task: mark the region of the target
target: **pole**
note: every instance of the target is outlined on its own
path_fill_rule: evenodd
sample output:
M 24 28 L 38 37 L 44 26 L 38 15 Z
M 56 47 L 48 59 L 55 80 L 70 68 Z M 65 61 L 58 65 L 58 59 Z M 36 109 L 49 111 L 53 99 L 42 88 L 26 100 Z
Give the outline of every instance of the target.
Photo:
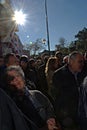
M 46 20 L 46 25 L 47 37 L 47 41 L 49 54 L 50 56 L 50 46 L 49 35 L 49 31 L 48 20 L 47 7 L 47 0 L 45 0 L 45 8 Z

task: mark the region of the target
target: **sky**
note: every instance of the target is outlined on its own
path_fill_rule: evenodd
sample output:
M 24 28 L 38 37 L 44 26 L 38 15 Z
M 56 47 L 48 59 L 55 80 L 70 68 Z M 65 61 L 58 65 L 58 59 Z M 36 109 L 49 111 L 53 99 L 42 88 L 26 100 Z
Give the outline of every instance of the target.
M 50 46 L 50 49 L 53 50 L 55 49 L 55 45 L 58 44 L 59 44 L 59 40 L 61 37 L 65 38 L 67 46 L 71 41 L 74 41 L 75 39 L 75 35 L 85 27 L 87 27 L 87 14 L 86 16 L 87 10 L 87 0 L 47 0 L 47 5 L 48 21 Z M 25 25 L 19 25 L 19 32 L 16 34 L 18 34 L 20 39 L 23 44 L 27 43 L 34 42 L 39 38 L 45 39 L 47 40 L 46 22 L 45 9 L 45 0 L 12 0 L 12 3 L 15 10 L 19 10 L 22 9 L 22 10 L 27 16 Z M 46 44 L 46 49 L 48 49 L 47 42 Z

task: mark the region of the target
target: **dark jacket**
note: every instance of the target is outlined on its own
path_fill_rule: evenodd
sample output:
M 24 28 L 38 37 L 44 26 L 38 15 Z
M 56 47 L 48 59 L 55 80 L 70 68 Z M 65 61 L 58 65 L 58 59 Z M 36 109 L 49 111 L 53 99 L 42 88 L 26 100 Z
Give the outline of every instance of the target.
M 55 118 L 54 111 L 54 109 L 48 98 L 43 94 L 39 91 L 37 90 L 31 90 L 29 91 L 30 95 L 30 99 L 31 99 L 33 104 L 42 118 L 45 122 L 50 118 Z
M 45 70 L 46 64 L 44 64 L 40 66 L 38 70 L 38 75 L 39 85 L 38 90 L 39 90 L 46 95 L 48 94 L 48 86 L 45 74 Z
M 33 104 L 32 100 L 30 99 L 30 95 L 27 88 L 27 91 L 25 88 L 24 91 L 17 90 L 15 87 L 9 87 L 8 85 L 7 89 L 8 88 L 6 91 L 9 96 L 13 99 L 17 106 L 27 117 L 28 118 L 33 122 L 37 125 L 35 126 L 39 126 L 37 127 L 41 128 L 46 125 L 46 123 L 39 114 L 34 105 Z
M 80 84 L 79 75 L 77 75 L 77 81 L 75 78 L 74 74 L 71 74 L 73 73 L 69 70 L 68 65 L 66 65 L 56 71 L 53 76 L 53 83 L 54 87 L 53 90 L 55 94 L 54 96 L 55 98 L 55 109 L 57 117 L 60 120 L 65 120 L 63 119 L 68 117 L 74 120 L 74 122 L 77 118 L 78 101 L 79 97 L 79 93 L 78 89 Z
M 11 100 L 9 96 L 6 95 L 4 91 L 0 89 L 0 130 L 37 130 L 37 128 L 31 121 L 26 118 L 23 114 L 17 107 L 15 103 Z

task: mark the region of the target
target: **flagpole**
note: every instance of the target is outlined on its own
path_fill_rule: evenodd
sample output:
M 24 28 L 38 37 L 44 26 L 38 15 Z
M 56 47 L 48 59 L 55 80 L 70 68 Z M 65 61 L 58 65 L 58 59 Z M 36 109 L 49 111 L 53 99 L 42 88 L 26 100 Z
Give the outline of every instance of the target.
M 47 0 L 45 0 L 45 9 L 46 21 L 46 25 L 47 37 L 47 42 L 49 54 L 50 56 L 50 43 L 49 36 L 49 32 L 48 19 L 47 6 Z

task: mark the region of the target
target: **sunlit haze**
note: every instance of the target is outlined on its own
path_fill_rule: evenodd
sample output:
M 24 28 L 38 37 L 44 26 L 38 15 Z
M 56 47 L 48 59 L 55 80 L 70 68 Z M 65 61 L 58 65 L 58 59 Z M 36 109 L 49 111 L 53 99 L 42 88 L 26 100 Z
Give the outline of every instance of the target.
M 59 39 L 62 37 L 66 39 L 66 43 L 67 45 L 72 41 L 76 40 L 75 37 L 76 34 L 85 27 L 87 27 L 87 18 L 86 14 L 87 10 L 87 0 L 47 0 L 47 6 L 48 18 L 49 34 L 49 38 L 51 51 L 55 49 L 55 44 L 59 44 Z M 27 14 L 27 20 L 23 27 L 19 25 L 19 30 L 18 34 L 23 44 L 33 42 L 37 40 L 38 38 L 45 39 L 46 39 L 46 46 L 47 44 L 47 39 L 46 24 L 45 5 L 45 0 L 11 0 L 13 4 L 15 10 L 22 10 L 24 14 Z M 22 25 L 23 24 L 22 19 L 21 17 L 17 15 L 18 19 L 18 23 L 21 23 L 19 22 L 20 20 Z M 25 16 L 26 15 L 22 16 L 25 17 Z
M 26 21 L 26 14 L 23 13 L 21 9 L 20 11 L 15 11 L 14 17 L 14 21 L 15 20 L 17 24 L 24 25 Z

